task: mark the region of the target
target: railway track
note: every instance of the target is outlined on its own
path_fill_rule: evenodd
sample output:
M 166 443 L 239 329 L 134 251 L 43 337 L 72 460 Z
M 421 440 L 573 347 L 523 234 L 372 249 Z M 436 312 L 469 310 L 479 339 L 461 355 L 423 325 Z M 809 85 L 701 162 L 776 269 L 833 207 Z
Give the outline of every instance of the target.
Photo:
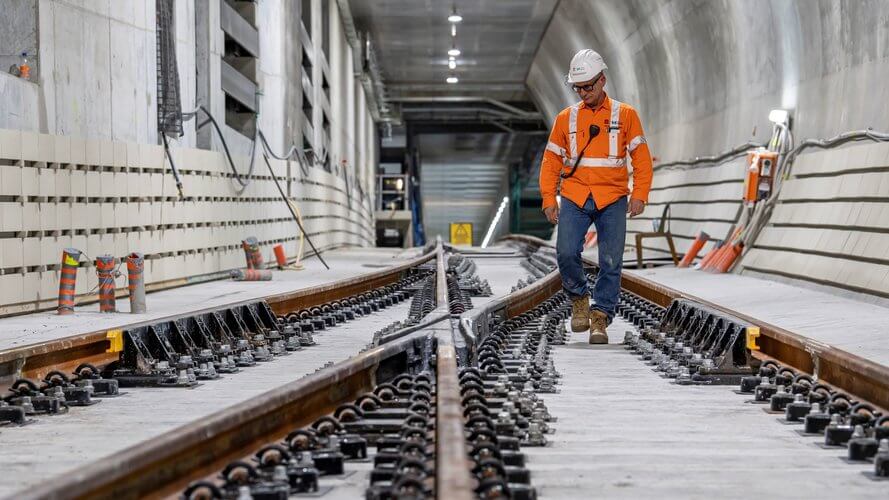
M 371 345 L 356 355 L 274 389 L 51 480 L 16 497 L 51 498 L 281 498 L 322 495 L 339 498 L 535 498 L 556 493 L 584 498 L 583 490 L 561 490 L 548 463 L 565 459 L 560 449 L 568 444 L 559 435 L 583 433 L 581 429 L 560 426 L 578 411 L 604 411 L 576 406 L 558 420 L 546 403 L 564 404 L 559 392 L 575 391 L 574 379 L 566 380 L 557 360 L 575 346 L 564 326 L 571 309 L 542 242 L 533 239 L 513 238 L 529 257 L 523 265 L 536 271 L 512 293 L 473 310 L 467 291 L 481 292 L 467 260 L 441 247 L 399 269 L 380 273 L 347 292 L 331 285 L 319 296 L 307 292 L 266 301 L 275 315 L 292 324 L 311 320 L 293 313 L 363 293 L 370 284 L 390 286 L 414 275 L 414 297 L 425 297 L 425 306 L 415 307 L 411 319 L 367 336 Z M 618 324 L 626 328 L 625 351 L 603 351 L 654 371 L 671 387 L 719 389 L 723 383 L 745 393 L 737 404 L 750 399 L 807 430 L 821 430 L 811 441 L 834 439 L 833 453 L 866 460 L 848 465 L 869 469 L 861 484 L 878 483 L 881 474 L 889 474 L 889 451 L 875 450 L 873 443 L 889 432 L 883 388 L 885 368 L 840 352 L 808 351 L 809 361 L 801 360 L 790 347 L 806 340 L 699 300 L 632 277 L 625 279 Z M 837 375 L 864 363 L 871 371 L 854 382 Z M 808 420 L 823 424 L 827 414 L 827 427 L 810 429 Z M 807 365 L 832 368 L 812 374 Z

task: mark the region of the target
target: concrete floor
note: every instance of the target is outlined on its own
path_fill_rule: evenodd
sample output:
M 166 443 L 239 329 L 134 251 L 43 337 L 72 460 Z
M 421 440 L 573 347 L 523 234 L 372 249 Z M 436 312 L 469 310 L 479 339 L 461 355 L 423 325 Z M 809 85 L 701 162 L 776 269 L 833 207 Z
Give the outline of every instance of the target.
M 552 415 L 558 418 L 548 448 L 525 448 L 534 483 L 542 499 L 629 498 L 687 499 L 694 498 L 886 498 L 889 483 L 872 481 L 860 473 L 873 468 L 872 464 L 852 465 L 843 462 L 844 449 L 825 450 L 816 446 L 817 438 L 800 436 L 794 431 L 800 427 L 781 424 L 760 406 L 743 402 L 749 397 L 736 394 L 727 386 L 677 386 L 658 376 L 651 368 L 618 345 L 590 347 L 584 334 L 574 334 L 570 343 L 554 348 L 554 364 L 563 376 L 560 394 L 542 395 Z M 618 319 L 609 329 L 612 344 L 621 341 L 629 325 Z
M 731 274 L 715 274 L 689 269 L 679 269 L 672 267 L 661 267 L 636 271 L 625 271 L 690 294 L 783 328 L 808 338 L 829 344 L 883 365 L 889 365 L 889 342 L 887 338 L 887 320 L 889 316 L 889 308 L 810 289 L 758 278 Z
M 273 271 L 274 277 L 271 282 L 241 282 L 222 280 L 182 287 L 148 294 L 147 299 L 148 312 L 144 314 L 130 315 L 128 299 L 117 300 L 118 314 L 98 313 L 98 303 L 76 308 L 75 314 L 63 316 L 48 312 L 9 317 L 0 319 L 0 350 L 18 347 L 68 336 L 100 330 L 117 328 L 130 323 L 155 319 L 205 308 L 217 307 L 236 302 L 255 299 L 272 294 L 289 292 L 356 276 L 397 264 L 420 254 L 416 248 L 408 251 L 386 248 L 354 248 L 325 252 L 323 256 L 331 269 L 326 271 L 319 260 L 313 257 L 304 262 L 305 269 L 300 271 Z
M 889 308 L 880 305 L 817 290 L 755 277 L 732 274 L 713 274 L 692 269 L 680 269 L 670 266 L 624 271 L 624 273 L 636 275 L 785 329 L 810 339 L 831 345 L 883 365 L 889 365 L 889 343 L 886 336 Z M 583 252 L 584 257 L 597 261 L 596 248 Z
M 477 274 L 479 278 L 488 280 L 493 294 L 489 297 L 472 297 L 473 308 L 479 308 L 494 300 L 509 293 L 513 286 L 521 279 L 526 279 L 530 275 L 521 265 L 522 256 L 498 257 L 473 258 L 477 265 Z

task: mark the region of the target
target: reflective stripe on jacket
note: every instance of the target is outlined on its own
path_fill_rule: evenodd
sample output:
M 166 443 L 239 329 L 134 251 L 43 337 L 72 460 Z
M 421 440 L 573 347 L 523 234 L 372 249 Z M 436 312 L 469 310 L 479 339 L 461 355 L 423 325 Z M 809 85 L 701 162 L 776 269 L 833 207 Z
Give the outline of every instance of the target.
M 638 115 L 635 108 L 606 96 L 598 108 L 592 110 L 582 101 L 561 111 L 556 118 L 544 154 L 540 172 L 539 182 L 544 208 L 555 205 L 557 192 L 579 206 L 584 204 L 588 196 L 592 195 L 598 209 L 602 208 L 629 194 L 627 161 L 626 157 L 628 152 L 632 161 L 634 181 L 631 198 L 647 202 L 652 178 L 652 160 Z M 570 172 L 577 156 L 589 139 L 589 129 L 592 124 L 599 125 L 600 131 L 584 151 L 577 170 L 571 178 L 560 179 L 560 172 Z

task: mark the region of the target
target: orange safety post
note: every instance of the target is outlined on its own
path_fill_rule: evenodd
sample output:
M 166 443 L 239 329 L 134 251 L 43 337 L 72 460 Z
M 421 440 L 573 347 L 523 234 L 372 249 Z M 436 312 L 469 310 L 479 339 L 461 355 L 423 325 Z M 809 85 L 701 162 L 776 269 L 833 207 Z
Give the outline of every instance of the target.
M 130 306 L 130 312 L 138 314 L 146 312 L 146 305 L 144 279 L 144 258 L 143 254 L 134 252 L 127 256 L 128 283 Z
M 701 231 L 693 242 L 681 261 L 678 266 L 680 268 L 687 268 L 692 264 L 700 251 L 709 239 L 709 235 L 705 232 Z
M 743 248 L 743 243 L 739 242 L 732 245 L 729 245 L 723 257 L 716 266 L 715 272 L 724 273 L 728 271 L 740 255 Z
M 241 241 L 244 249 L 247 266 L 248 269 L 262 269 L 264 262 L 261 252 L 258 240 L 254 237 L 249 237 Z
M 73 248 L 65 248 L 62 253 L 62 259 L 59 284 L 58 305 L 57 314 L 62 315 L 73 313 L 76 281 L 76 274 L 81 252 Z
M 238 281 L 268 281 L 272 280 L 272 271 L 268 270 L 246 269 L 237 269 L 231 271 L 230 274 L 233 280 Z
M 95 263 L 98 277 L 100 312 L 107 313 L 111 313 L 116 312 L 116 305 L 114 275 L 114 269 L 117 259 L 110 255 L 97 256 Z
M 284 269 L 287 265 L 287 260 L 284 248 L 282 244 L 277 244 L 273 249 L 277 264 L 279 269 Z

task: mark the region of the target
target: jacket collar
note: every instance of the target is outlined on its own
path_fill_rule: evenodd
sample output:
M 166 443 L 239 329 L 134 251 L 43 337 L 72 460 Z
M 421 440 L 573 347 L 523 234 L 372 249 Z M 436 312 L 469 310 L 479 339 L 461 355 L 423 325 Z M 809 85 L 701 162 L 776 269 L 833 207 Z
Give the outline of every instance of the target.
M 594 109 L 591 110 L 595 112 L 604 109 L 611 109 L 611 104 L 612 100 L 606 92 L 605 97 L 599 105 Z M 580 102 L 580 109 L 591 109 L 582 99 Z

